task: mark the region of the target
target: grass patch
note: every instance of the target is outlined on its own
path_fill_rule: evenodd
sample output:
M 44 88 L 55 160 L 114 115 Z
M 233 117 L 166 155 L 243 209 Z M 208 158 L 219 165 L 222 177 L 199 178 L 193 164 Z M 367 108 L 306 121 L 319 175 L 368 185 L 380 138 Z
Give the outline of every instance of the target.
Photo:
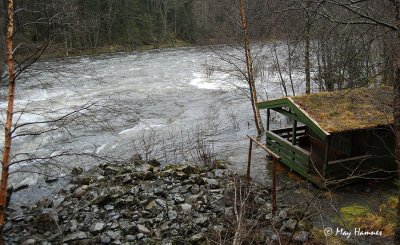
M 397 198 L 393 196 L 389 196 L 386 201 L 379 206 L 379 210 L 376 212 L 371 211 L 369 207 L 359 205 L 355 205 L 343 207 L 340 210 L 341 215 L 343 220 L 346 224 L 352 228 L 360 228 L 361 230 L 372 231 L 382 231 L 384 237 L 393 236 L 395 227 L 396 217 L 396 207 L 398 202 Z

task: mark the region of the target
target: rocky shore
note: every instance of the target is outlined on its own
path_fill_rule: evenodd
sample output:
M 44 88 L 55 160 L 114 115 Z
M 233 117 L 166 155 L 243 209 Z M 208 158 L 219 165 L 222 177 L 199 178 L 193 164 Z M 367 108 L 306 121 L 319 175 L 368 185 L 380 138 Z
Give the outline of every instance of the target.
M 291 237 L 294 242 L 301 243 L 309 241 L 308 224 L 296 221 L 295 214 L 285 208 L 278 209 L 274 217 L 271 212 L 272 210 L 270 189 L 254 183 L 249 184 L 243 179 L 221 166 L 210 168 L 188 165 L 168 165 L 161 167 L 155 159 L 146 163 L 140 162 L 117 165 L 102 164 L 86 172 L 76 168 L 73 172 L 74 176 L 69 184 L 56 195 L 40 201 L 33 206 L 23 207 L 19 211 L 9 210 L 8 220 L 4 230 L 6 244 L 188 244 L 231 244 L 234 240 L 265 244 Z

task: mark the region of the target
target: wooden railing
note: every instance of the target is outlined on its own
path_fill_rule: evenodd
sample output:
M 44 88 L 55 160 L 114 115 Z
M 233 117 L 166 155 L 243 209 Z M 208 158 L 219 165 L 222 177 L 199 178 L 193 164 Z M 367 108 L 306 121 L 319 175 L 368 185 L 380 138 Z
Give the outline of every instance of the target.
M 289 128 L 276 129 L 271 131 L 282 138 L 286 139 L 287 141 L 292 142 L 293 132 L 293 128 L 291 127 L 287 127 Z M 300 137 L 304 136 L 306 133 L 306 126 L 298 126 L 300 127 L 296 127 L 296 145 L 298 142 Z
M 307 177 L 308 165 L 310 161 L 310 153 L 303 149 L 293 144 L 288 140 L 275 133 L 275 129 L 274 132 L 266 131 L 266 143 L 267 147 L 281 157 L 281 161 L 294 170 L 305 177 Z M 281 130 L 277 133 L 281 133 L 286 131 Z

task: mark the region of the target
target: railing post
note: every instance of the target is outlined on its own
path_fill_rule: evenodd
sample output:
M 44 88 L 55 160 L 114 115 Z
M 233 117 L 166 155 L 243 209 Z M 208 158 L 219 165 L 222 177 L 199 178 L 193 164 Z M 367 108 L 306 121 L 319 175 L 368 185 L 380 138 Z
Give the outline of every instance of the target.
M 253 142 L 251 138 L 250 140 L 249 149 L 248 153 L 248 157 L 247 172 L 247 180 L 249 183 L 250 179 L 250 175 L 251 165 L 252 149 L 252 144 Z
M 296 140 L 297 126 L 297 122 L 295 119 L 293 122 L 292 138 L 292 144 L 294 145 L 296 144 Z
M 273 157 L 272 168 L 272 213 L 274 217 L 277 208 L 276 199 L 276 169 L 277 161 L 276 157 Z

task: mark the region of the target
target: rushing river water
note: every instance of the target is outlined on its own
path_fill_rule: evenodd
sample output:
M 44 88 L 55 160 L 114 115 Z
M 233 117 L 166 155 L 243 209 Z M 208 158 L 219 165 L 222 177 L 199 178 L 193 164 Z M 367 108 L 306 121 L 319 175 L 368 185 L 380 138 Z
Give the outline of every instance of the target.
M 189 48 L 181 48 L 119 54 L 49 60 L 37 63 L 21 75 L 17 81 L 15 122 L 19 127 L 15 132 L 16 137 L 13 143 L 13 160 L 18 163 L 10 169 L 19 173 L 11 174 L 11 185 L 27 184 L 39 186 L 44 180 L 35 172 L 44 172 L 51 175 L 65 176 L 71 166 L 79 165 L 89 168 L 92 164 L 111 159 L 129 159 L 133 154 L 138 153 L 145 157 L 158 159 L 162 162 L 195 162 L 204 152 L 217 158 L 230 160 L 233 168 L 240 170 L 246 166 L 248 141 L 246 135 L 255 133 L 249 100 L 242 91 L 247 86 L 234 72 L 228 72 L 229 68 L 211 49 Z M 281 89 L 274 84 L 260 87 L 262 97 L 281 97 Z M 7 90 L 3 89 L 1 106 L 4 120 Z M 256 171 L 261 176 L 265 175 L 265 165 Z M 223 52 L 238 52 L 228 49 Z M 262 159 L 262 154 L 254 157 Z M 221 70 L 214 67 L 226 67 Z

